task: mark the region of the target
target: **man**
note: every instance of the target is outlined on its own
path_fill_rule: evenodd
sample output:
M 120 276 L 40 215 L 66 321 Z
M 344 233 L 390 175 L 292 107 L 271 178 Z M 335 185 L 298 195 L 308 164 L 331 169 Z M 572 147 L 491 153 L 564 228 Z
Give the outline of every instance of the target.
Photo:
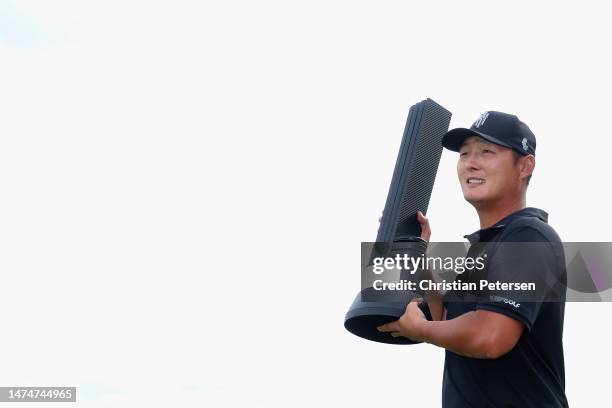
M 535 164 L 536 139 L 530 129 L 514 115 L 490 111 L 480 116 L 470 129 L 457 128 L 444 135 L 442 143 L 445 148 L 459 152 L 457 170 L 464 198 L 477 209 L 481 230 L 466 236 L 472 245 L 467 256 L 476 257 L 475 248 L 480 251 L 502 243 L 542 243 L 550 246 L 551 250 L 542 250 L 542 246 L 532 245 L 518 257 L 491 256 L 487 262 L 487 277 L 509 281 L 532 280 L 541 283 L 556 281 L 556 293 L 562 293 L 562 301 L 546 301 L 546 295 L 533 301 L 514 302 L 502 297 L 479 298 L 475 301 L 448 301 L 448 291 L 444 298 L 427 296 L 427 304 L 433 320 L 428 321 L 419 307 L 420 300 L 410 302 L 400 320 L 378 327 L 381 331 L 446 348 L 442 398 L 442 407 L 566 407 L 563 348 L 562 341 L 565 300 L 565 265 L 563 253 L 551 248 L 560 247 L 560 238 L 547 223 L 547 212 L 526 206 L 526 192 Z M 423 228 L 422 239 L 429 240 L 431 232 L 428 220 L 419 212 L 418 218 Z

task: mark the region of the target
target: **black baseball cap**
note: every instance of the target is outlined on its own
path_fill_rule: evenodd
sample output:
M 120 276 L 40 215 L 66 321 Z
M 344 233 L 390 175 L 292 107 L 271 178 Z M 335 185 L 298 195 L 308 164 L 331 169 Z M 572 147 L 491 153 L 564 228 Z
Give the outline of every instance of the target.
M 487 111 L 480 116 L 469 129 L 465 128 L 457 128 L 449 131 L 442 137 L 442 145 L 447 149 L 458 152 L 462 144 L 468 137 L 477 136 L 482 138 L 490 142 L 513 149 L 522 155 L 535 155 L 536 143 L 536 137 L 526 124 L 519 120 L 517 116 L 501 112 L 493 111 Z

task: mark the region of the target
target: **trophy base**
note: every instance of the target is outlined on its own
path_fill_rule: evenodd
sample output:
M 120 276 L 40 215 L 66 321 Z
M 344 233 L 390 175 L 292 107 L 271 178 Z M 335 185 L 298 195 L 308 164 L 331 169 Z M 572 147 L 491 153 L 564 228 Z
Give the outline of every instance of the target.
M 397 320 L 402 316 L 410 299 L 405 302 L 389 302 L 375 301 L 369 302 L 363 301 L 362 296 L 366 289 L 357 295 L 354 301 L 346 315 L 344 325 L 347 330 L 353 334 L 362 338 L 380 343 L 393 344 L 416 344 L 420 343 L 401 336 L 397 337 L 393 337 L 390 332 L 381 332 L 377 330 L 378 326 Z M 432 320 L 427 304 L 423 302 L 419 306 L 428 320 Z M 416 293 L 413 297 L 419 297 Z

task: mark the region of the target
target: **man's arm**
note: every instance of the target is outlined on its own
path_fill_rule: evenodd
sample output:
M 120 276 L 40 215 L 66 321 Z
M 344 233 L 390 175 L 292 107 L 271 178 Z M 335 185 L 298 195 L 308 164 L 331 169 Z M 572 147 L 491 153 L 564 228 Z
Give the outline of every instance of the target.
M 416 341 L 421 341 L 433 344 L 463 356 L 472 358 L 493 359 L 498 358 L 510 351 L 517 343 L 524 328 L 522 323 L 503 314 L 485 310 L 477 310 L 469 312 L 450 320 L 436 321 L 427 321 L 418 306 L 418 302 L 409 303 L 403 316 L 398 320 L 379 327 L 379 331 L 390 332 L 394 335 L 400 335 Z
M 446 311 L 443 305 L 442 298 L 443 297 L 439 292 L 431 290 L 423 293 L 427 301 L 427 305 L 434 321 L 444 320 L 446 316 Z M 417 219 L 421 226 L 422 231 L 421 238 L 429 242 L 431 235 L 431 228 L 428 220 L 421 211 L 417 211 Z M 423 271 L 425 279 L 433 281 L 433 276 L 430 270 L 427 269 Z
M 421 336 L 424 341 L 442 347 L 457 354 L 467 357 L 487 359 L 496 359 L 512 350 L 520 338 L 524 327 L 522 323 L 503 314 L 484 310 L 474 310 L 450 320 L 440 321 L 424 321 L 421 327 Z
M 440 292 L 432 290 L 424 291 L 423 294 L 427 303 L 427 307 L 428 307 L 433 320 L 436 321 L 445 320 L 446 316 L 446 310 L 443 304 L 443 296 Z M 430 270 L 424 270 L 424 279 L 428 280 L 433 281 L 433 276 Z

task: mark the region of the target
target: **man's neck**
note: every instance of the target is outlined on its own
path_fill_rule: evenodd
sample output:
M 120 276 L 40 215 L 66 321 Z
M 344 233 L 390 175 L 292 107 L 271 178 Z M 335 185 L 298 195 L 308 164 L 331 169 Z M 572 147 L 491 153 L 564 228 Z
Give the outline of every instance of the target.
M 493 205 L 488 205 L 476 207 L 480 222 L 480 228 L 482 229 L 490 227 L 507 216 L 526 207 L 526 200 L 525 195 L 514 200 L 503 203 L 497 203 Z

